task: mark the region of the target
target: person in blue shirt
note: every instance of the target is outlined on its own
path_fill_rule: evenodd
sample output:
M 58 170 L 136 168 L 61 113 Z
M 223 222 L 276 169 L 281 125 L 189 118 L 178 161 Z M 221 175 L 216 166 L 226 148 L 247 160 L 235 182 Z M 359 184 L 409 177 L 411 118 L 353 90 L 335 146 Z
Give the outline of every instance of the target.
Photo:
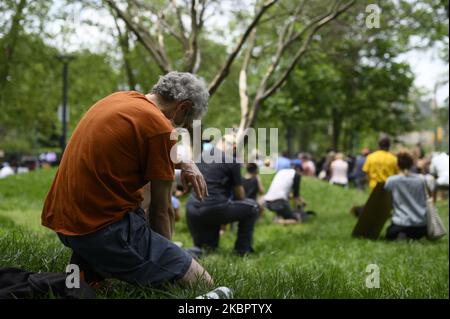
M 367 182 L 367 175 L 362 169 L 365 163 L 367 156 L 370 152 L 369 148 L 364 148 L 361 153 L 361 154 L 357 156 L 352 175 L 356 188 L 360 190 L 364 190 L 366 188 Z
M 287 151 L 283 151 L 281 155 L 281 156 L 278 157 L 276 165 L 276 171 L 278 171 L 282 169 L 286 169 L 291 168 L 291 162 L 289 158 L 288 159 L 288 155 Z

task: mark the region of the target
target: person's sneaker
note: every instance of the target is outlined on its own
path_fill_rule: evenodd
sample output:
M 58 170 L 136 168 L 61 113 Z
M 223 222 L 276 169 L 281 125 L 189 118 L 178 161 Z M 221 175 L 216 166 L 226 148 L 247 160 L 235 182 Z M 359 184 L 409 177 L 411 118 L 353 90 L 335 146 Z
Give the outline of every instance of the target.
M 203 295 L 197 296 L 196 299 L 232 299 L 233 297 L 233 292 L 230 288 L 226 287 L 219 287 Z

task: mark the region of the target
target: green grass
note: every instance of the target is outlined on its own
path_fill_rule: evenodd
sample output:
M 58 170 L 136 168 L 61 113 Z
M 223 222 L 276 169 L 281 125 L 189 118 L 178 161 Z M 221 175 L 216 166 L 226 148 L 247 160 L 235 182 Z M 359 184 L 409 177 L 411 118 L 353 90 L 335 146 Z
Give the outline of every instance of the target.
M 215 279 L 216 284 L 231 287 L 237 298 L 448 298 L 448 270 L 449 265 L 448 246 L 448 236 L 436 243 L 423 240 L 415 242 L 391 242 L 354 239 L 349 236 L 356 221 L 348 212 L 351 205 L 363 203 L 367 197 L 366 193 L 335 187 L 321 181 L 305 178 L 302 183 L 302 194 L 309 204 L 309 208 L 317 212 L 319 216 L 309 224 L 285 226 L 270 223 L 274 214 L 266 211 L 264 217 L 258 221 L 254 236 L 254 246 L 256 254 L 242 258 L 232 255 L 235 234 L 230 230 L 221 237 L 220 250 L 201 259 L 202 263 Z M 64 271 L 70 252 L 59 241 L 54 233 L 40 225 L 40 214 L 43 202 L 55 172 L 54 170 L 42 170 L 25 175 L 13 176 L 0 181 L 0 267 L 13 266 L 35 271 Z M 99 298 L 192 298 L 203 292 L 205 288 L 200 286 L 187 289 L 175 286 L 168 290 L 144 289 L 111 280 L 98 293 Z M 377 264 L 380 269 L 380 288 L 369 289 L 365 287 L 366 267 L 370 264 Z M 185 221 L 177 222 L 174 240 L 183 242 L 185 248 L 193 245 Z M 441 202 L 439 206 L 439 211 L 448 230 L 448 202 Z M 272 176 L 263 176 L 264 183 L 267 189 Z

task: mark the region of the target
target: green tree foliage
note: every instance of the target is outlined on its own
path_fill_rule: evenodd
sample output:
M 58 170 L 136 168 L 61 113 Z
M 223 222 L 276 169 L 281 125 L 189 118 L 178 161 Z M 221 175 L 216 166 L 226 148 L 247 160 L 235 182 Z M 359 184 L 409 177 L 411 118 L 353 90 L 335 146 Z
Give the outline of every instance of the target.
M 323 140 L 326 135 L 328 140 L 321 150 L 329 147 L 342 150 L 354 150 L 365 136 L 376 136 L 380 131 L 393 135 L 413 129 L 417 125 L 418 119 L 413 93 L 413 83 L 414 77 L 408 64 L 400 62 L 397 57 L 418 44 L 411 40 L 412 36 L 425 36 L 426 30 L 434 30 L 425 41 L 429 45 L 434 41 L 444 41 L 440 31 L 449 23 L 441 14 L 436 15 L 430 8 L 438 6 L 438 1 L 420 1 L 378 2 L 381 8 L 380 27 L 371 29 L 365 26 L 364 7 L 370 2 L 360 1 L 349 14 L 322 33 L 320 40 L 313 43 L 304 61 L 298 65 L 281 91 L 268 102 L 267 108 L 263 113 L 260 122 L 275 115 L 280 117 L 279 122 L 285 123 L 284 127 L 297 128 L 294 134 L 302 139 L 313 134 L 315 140 Z M 306 150 L 314 150 L 313 146 L 303 143 L 302 148 Z M 422 20 L 427 20 L 429 24 L 418 26 Z M 441 6 L 439 13 L 446 9 Z
M 57 111 L 62 99 L 62 63 L 56 58 L 60 53 L 57 49 L 45 43 L 40 33 L 41 27 L 28 27 L 39 25 L 38 21 L 42 20 L 47 13 L 47 8 L 40 1 L 30 2 L 24 1 L 23 18 L 19 19 L 15 31 L 11 24 L 1 22 L 3 35 L 0 39 L 0 46 L 12 54 L 0 54 L 0 65 L 5 74 L 0 91 L 0 148 L 8 152 L 35 153 L 42 148 L 59 147 L 59 138 L 61 130 L 61 124 L 58 119 Z M 112 68 L 106 55 L 91 53 L 87 51 L 81 51 L 74 54 L 75 59 L 69 64 L 69 129 L 73 128 L 87 108 L 100 98 L 117 90 L 118 82 L 117 72 Z M 12 0 L 9 4 L 10 15 L 14 17 L 14 8 L 18 8 L 19 1 L 15 4 Z M 6 19 L 7 12 L 6 8 L 1 17 Z M 14 44 L 13 51 L 10 45 Z
M 236 66 L 231 66 L 230 75 L 221 85 L 221 89 L 216 92 L 209 102 L 208 112 L 202 122 L 204 126 L 213 127 L 231 127 L 238 124 L 240 115 L 239 108 L 238 84 L 234 80 L 237 76 L 238 71 Z M 128 54 L 128 61 L 134 75 L 135 89 L 144 93 L 148 92 L 156 82 L 161 74 L 159 68 L 140 43 L 134 42 Z M 198 74 L 206 79 L 209 82 L 217 71 L 217 65 L 211 61 L 226 58 L 226 48 L 223 44 L 217 43 L 208 39 L 201 39 L 202 55 L 203 64 Z M 169 52 L 169 56 L 172 61 L 182 61 L 179 56 L 179 52 Z M 121 79 L 126 79 L 126 71 L 123 64 L 120 73 L 121 71 Z M 130 89 L 128 81 L 123 81 L 122 89 Z M 166 41 L 170 41 L 169 37 Z
M 58 86 L 59 74 L 55 73 L 58 65 L 56 58 L 57 51 L 45 45 L 41 39 L 35 36 L 22 34 L 19 38 L 15 52 L 10 65 L 6 82 L 1 92 L 0 103 L 0 138 L 3 140 L 0 147 L 7 150 L 24 151 L 35 147 L 38 140 L 54 135 L 56 112 L 60 97 Z M 19 149 L 14 149 L 15 144 Z M 0 45 L 4 42 L 0 39 Z
M 240 73 L 246 53 L 251 52 L 247 70 L 246 93 L 251 107 L 257 101 L 254 126 L 279 127 L 281 139 L 286 135 L 298 138 L 301 149 L 320 150 L 333 146 L 340 149 L 349 149 L 358 146 L 358 142 L 381 131 L 393 134 L 401 133 L 417 126 L 417 115 L 413 101 L 413 77 L 408 65 L 399 62 L 398 57 L 411 48 L 428 47 L 436 43 L 448 44 L 448 3 L 441 0 L 356 1 L 350 9 L 312 35 L 309 47 L 303 53 L 300 49 L 306 35 L 300 31 L 317 17 L 327 13 L 334 1 L 306 1 L 304 8 L 301 1 L 285 1 L 279 0 L 264 13 L 254 30 L 256 35 L 253 43 L 250 35 L 237 55 L 210 101 L 209 110 L 203 122 L 205 126 L 228 127 L 239 125 L 241 119 L 239 83 Z M 76 58 L 69 63 L 69 135 L 85 111 L 98 100 L 114 91 L 133 89 L 146 93 L 161 75 L 161 67 L 138 36 L 143 34 L 156 35 L 162 30 L 164 54 L 170 63 L 171 69 L 181 70 L 192 69 L 211 83 L 249 25 L 258 9 L 253 10 L 248 6 L 256 4 L 235 1 L 236 7 L 227 14 L 230 20 L 222 30 L 203 23 L 198 15 L 196 36 L 188 30 L 195 27 L 185 21 L 180 24 L 175 12 L 163 1 L 113 1 L 119 5 L 119 11 L 108 5 L 111 1 L 85 0 L 78 2 L 67 1 L 67 5 L 75 4 L 76 10 L 92 9 L 116 17 L 116 25 L 103 24 L 94 16 L 91 21 L 84 21 L 105 34 L 117 36 L 115 42 L 107 44 L 107 48 L 77 49 L 71 53 Z M 56 57 L 62 53 L 61 46 L 49 45 L 52 35 L 46 34 L 44 25 L 69 18 L 67 6 L 56 6 L 59 12 L 50 13 L 55 7 L 55 2 L 41 0 L 4 0 L 0 4 L 0 150 L 34 152 L 43 147 L 58 147 L 61 125 L 57 117 L 57 111 L 62 99 L 62 64 Z M 366 5 L 377 2 L 382 11 L 379 30 L 365 27 Z M 205 19 L 212 13 L 225 14 L 220 1 L 200 1 L 195 14 L 201 14 L 203 7 L 210 7 L 203 14 Z M 278 40 L 290 38 L 284 32 L 300 33 L 285 48 L 278 62 L 274 64 Z M 144 29 L 138 32 L 130 30 L 130 22 L 118 16 L 120 10 L 136 19 Z M 194 12 L 190 1 L 177 2 L 182 16 L 190 18 Z M 276 85 L 290 67 L 298 51 L 303 55 L 283 85 Z M 159 31 L 155 19 L 164 9 L 168 12 Z M 63 36 L 73 34 L 73 27 L 62 28 Z M 271 92 L 264 98 L 256 99 L 258 91 Z M 219 43 L 223 38 L 229 38 L 232 43 Z M 444 49 L 442 56 L 448 60 L 448 49 Z M 192 58 L 198 48 L 200 59 Z M 266 74 L 270 75 L 265 84 L 261 81 Z M 176 36 L 185 38 L 188 42 L 179 41 Z M 150 41 L 152 45 L 159 46 L 158 42 Z M 172 34 L 171 27 L 178 29 Z M 341 5 L 351 1 L 340 1 Z
M 20 38 L 5 88 L 1 92 L 0 111 L 0 148 L 7 150 L 27 152 L 35 150 L 41 147 L 58 147 L 61 124 L 58 119 L 57 112 L 62 100 L 62 64 L 57 58 L 59 52 L 54 48 L 48 46 L 37 36 L 24 34 Z M 117 72 L 111 67 L 106 56 L 83 51 L 75 54 L 74 59 L 69 65 L 69 93 L 68 97 L 69 115 L 69 132 L 73 129 L 86 110 L 99 99 L 117 90 L 118 84 Z
M 118 90 L 120 79 L 116 70 L 110 65 L 109 58 L 103 54 L 97 54 L 86 51 L 76 52 L 73 60 L 69 65 L 69 85 L 68 104 L 70 108 L 70 119 L 69 126 L 70 130 L 74 129 L 76 125 L 87 110 L 91 106 L 96 102 L 106 96 Z M 61 98 L 61 64 L 57 70 L 59 74 L 57 89 L 60 89 L 57 93 L 58 97 Z

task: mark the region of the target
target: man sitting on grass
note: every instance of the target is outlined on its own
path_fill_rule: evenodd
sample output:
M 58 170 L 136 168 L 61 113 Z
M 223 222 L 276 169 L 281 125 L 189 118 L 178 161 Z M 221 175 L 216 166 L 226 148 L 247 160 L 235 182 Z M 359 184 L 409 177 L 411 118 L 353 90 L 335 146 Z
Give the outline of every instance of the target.
M 63 243 L 74 251 L 71 262 L 79 265 L 88 283 L 103 278 L 114 278 L 141 286 L 156 285 L 176 281 L 189 284 L 199 281 L 209 284 L 213 283 L 210 275 L 186 252 L 171 242 L 173 216 L 169 203 L 174 175 L 174 165 L 170 157 L 171 150 L 177 141 L 169 139 L 174 126 L 186 126 L 205 114 L 209 95 L 203 80 L 189 73 L 171 72 L 160 78 L 149 94 L 145 95 L 134 91 L 118 92 L 105 97 L 90 108 L 78 124 L 68 144 L 50 190 L 46 198 L 42 214 L 42 224 L 56 232 Z M 200 201 L 208 194 L 203 177 L 194 164 L 183 163 L 178 166 L 182 171 L 182 180 L 191 183 Z M 142 189 L 148 182 L 151 201 L 148 208 L 148 220 L 140 204 L 143 198 Z

